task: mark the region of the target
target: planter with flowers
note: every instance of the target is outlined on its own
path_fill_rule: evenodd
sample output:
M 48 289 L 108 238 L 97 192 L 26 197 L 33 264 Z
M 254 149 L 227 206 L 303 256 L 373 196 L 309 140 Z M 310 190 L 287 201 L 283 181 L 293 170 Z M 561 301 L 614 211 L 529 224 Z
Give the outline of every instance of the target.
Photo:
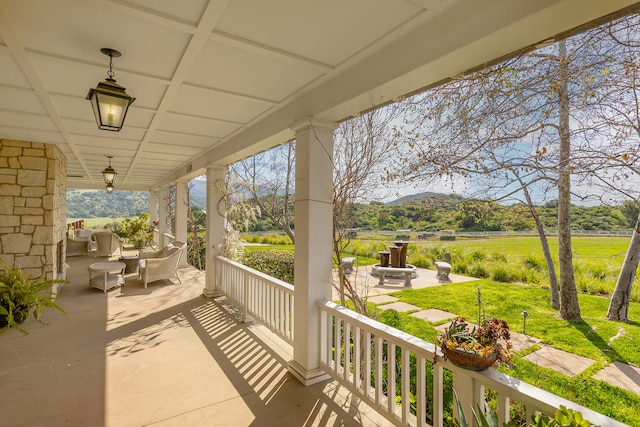
M 478 371 L 484 370 L 492 366 L 502 364 L 510 368 L 513 357 L 510 351 L 511 348 L 509 330 L 507 323 L 494 317 L 484 322 L 478 327 L 469 325 L 463 317 L 456 317 L 443 333 L 438 334 L 437 339 L 442 349 L 445 359 L 449 359 L 454 365 L 467 369 Z M 504 339 L 504 345 L 498 341 Z
M 503 364 L 509 368 L 513 359 L 511 352 L 510 334 L 508 323 L 495 317 L 487 319 L 484 312 L 484 304 L 480 286 L 477 286 L 475 298 L 478 309 L 478 326 L 469 324 L 464 317 L 456 317 L 443 333 L 437 334 L 437 340 L 441 347 L 445 358 L 450 360 L 454 365 L 467 369 L 478 371 L 484 370 L 492 366 Z

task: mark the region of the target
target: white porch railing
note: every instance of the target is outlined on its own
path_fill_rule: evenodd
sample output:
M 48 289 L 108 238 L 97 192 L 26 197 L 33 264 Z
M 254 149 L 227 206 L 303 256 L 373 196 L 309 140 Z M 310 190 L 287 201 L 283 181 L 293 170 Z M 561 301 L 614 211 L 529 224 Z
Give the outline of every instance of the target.
M 321 367 L 336 380 L 374 408 L 395 425 L 443 426 L 444 388 L 444 369 L 453 373 L 453 386 L 468 417 L 472 408 L 484 407 L 485 391 L 490 389 L 497 393 L 499 426 L 509 420 L 509 411 L 512 401 L 525 405 L 528 422 L 535 413 L 551 415 L 562 405 L 578 411 L 593 424 L 604 426 L 625 426 L 617 421 L 567 400 L 491 369 L 479 373 L 459 368 L 444 360 L 440 351 L 432 344 L 378 322 L 331 302 L 316 302 L 320 310 Z M 411 403 L 410 392 L 413 383 L 415 387 L 415 403 Z M 427 386 L 432 390 L 432 398 L 427 402 Z
M 263 273 L 252 269 L 219 255 L 216 259 L 216 289 L 222 293 L 233 303 L 242 309 L 245 317 L 250 316 L 266 326 L 272 331 L 289 343 L 293 344 L 293 317 L 294 289 L 292 285 Z
M 486 391 L 493 390 L 497 398 L 499 425 L 509 420 L 511 404 L 518 402 L 526 408 L 527 422 L 536 412 L 552 416 L 561 405 L 579 412 L 593 424 L 610 427 L 624 427 L 621 423 L 596 412 L 492 369 L 476 372 L 459 368 L 444 360 L 441 353 L 433 344 L 378 322 L 332 302 L 317 301 L 320 317 L 320 366 L 333 378 L 375 409 L 392 423 L 401 426 L 443 426 L 444 404 L 451 405 L 451 401 L 445 402 L 445 372 L 450 371 L 453 376 L 453 386 L 468 417 L 472 408 L 484 407 Z M 234 304 L 242 309 L 245 316 L 252 316 L 292 345 L 294 337 L 293 324 L 294 287 L 286 283 L 223 257 L 215 257 L 216 290 L 222 293 Z

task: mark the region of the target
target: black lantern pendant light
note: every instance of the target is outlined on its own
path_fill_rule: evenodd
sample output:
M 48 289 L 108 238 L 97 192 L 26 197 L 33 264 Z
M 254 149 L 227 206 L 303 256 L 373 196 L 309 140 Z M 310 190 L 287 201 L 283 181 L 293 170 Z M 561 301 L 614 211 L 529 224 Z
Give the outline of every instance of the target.
M 104 180 L 107 185 L 107 191 L 109 192 L 113 191 L 113 183 L 114 183 L 117 176 L 117 174 L 115 170 L 111 167 L 111 158 L 114 156 L 105 156 L 109 158 L 109 166 L 102 171 L 103 176 Z M 111 186 L 111 190 L 109 190 L 109 186 Z
M 118 131 L 122 128 L 128 109 L 135 99 L 127 94 L 124 87 L 120 86 L 113 78 L 114 74 L 112 64 L 113 57 L 120 57 L 121 53 L 116 50 L 108 48 L 102 48 L 101 52 L 110 58 L 108 77 L 105 81 L 99 83 L 95 89 L 91 88 L 86 98 L 91 101 L 98 128 L 103 130 Z
M 112 193 L 114 189 L 113 183 L 112 185 L 111 183 L 106 185 L 106 189 L 107 193 Z

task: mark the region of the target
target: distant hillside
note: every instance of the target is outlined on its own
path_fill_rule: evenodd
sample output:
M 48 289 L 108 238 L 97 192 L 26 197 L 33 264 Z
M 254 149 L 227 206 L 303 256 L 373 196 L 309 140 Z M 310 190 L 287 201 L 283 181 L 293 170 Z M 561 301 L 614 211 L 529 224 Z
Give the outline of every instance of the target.
M 387 203 L 385 205 L 414 204 L 421 204 L 433 206 L 450 206 L 458 204 L 466 199 L 465 197 L 455 194 L 447 194 L 431 192 L 424 192 L 405 196 Z
M 106 217 L 132 217 L 138 212 L 148 212 L 149 208 L 149 193 L 138 191 L 122 191 L 116 190 L 110 194 L 103 190 L 78 190 L 75 189 L 67 191 L 67 218 L 81 219 L 85 218 Z M 206 200 L 206 181 L 196 180 L 190 181 L 190 189 L 191 205 L 196 205 L 205 210 Z
M 132 217 L 138 212 L 148 212 L 149 200 L 149 192 L 144 192 L 122 191 L 116 190 L 110 194 L 103 190 L 67 190 L 67 218 L 76 218 L 113 217 Z

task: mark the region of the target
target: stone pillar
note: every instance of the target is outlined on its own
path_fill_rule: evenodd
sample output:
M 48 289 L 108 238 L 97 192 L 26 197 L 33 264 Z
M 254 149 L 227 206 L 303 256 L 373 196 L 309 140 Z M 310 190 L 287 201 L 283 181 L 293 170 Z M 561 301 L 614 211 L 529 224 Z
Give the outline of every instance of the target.
M 294 323 L 295 337 L 293 345 L 293 360 L 289 362 L 289 371 L 305 385 L 310 385 L 329 378 L 320 367 L 319 348 L 319 313 L 315 302 L 331 300 L 332 290 L 332 178 L 333 134 L 336 124 L 306 121 L 295 127 L 296 137 L 296 169 L 295 202 L 296 221 L 295 228 L 295 278 Z
M 158 210 L 158 191 L 154 189 L 150 191 L 149 204 L 149 219 L 150 227 L 158 228 L 159 226 L 154 227 L 154 222 L 159 221 Z M 153 238 L 153 243 L 156 248 L 160 245 L 160 239 L 158 233 L 154 233 Z
M 164 247 L 169 242 L 165 241 L 164 234 L 169 233 L 169 229 L 167 223 L 168 218 L 169 214 L 169 206 L 168 187 L 162 187 L 159 191 L 159 228 L 160 236 L 159 243 L 160 247 Z
M 212 166 L 207 168 L 206 178 L 206 264 L 205 287 L 202 294 L 207 297 L 212 297 L 221 295 L 216 290 L 217 279 L 215 257 L 220 254 L 219 245 L 223 243 L 225 231 L 225 204 L 222 198 L 222 189 L 224 185 L 224 180 L 226 167 L 220 166 Z
M 16 264 L 33 277 L 45 275 L 47 279 L 61 279 L 66 277 L 65 265 L 66 223 L 66 172 L 67 162 L 64 155 L 56 145 L 22 141 L 0 140 L 0 258 L 9 265 Z
M 175 238 L 179 241 L 187 242 L 187 230 L 188 202 L 189 204 L 188 195 L 188 181 L 177 181 L 176 184 L 175 218 Z M 185 250 L 181 256 L 180 262 L 180 266 L 185 267 L 188 265 L 188 258 Z

